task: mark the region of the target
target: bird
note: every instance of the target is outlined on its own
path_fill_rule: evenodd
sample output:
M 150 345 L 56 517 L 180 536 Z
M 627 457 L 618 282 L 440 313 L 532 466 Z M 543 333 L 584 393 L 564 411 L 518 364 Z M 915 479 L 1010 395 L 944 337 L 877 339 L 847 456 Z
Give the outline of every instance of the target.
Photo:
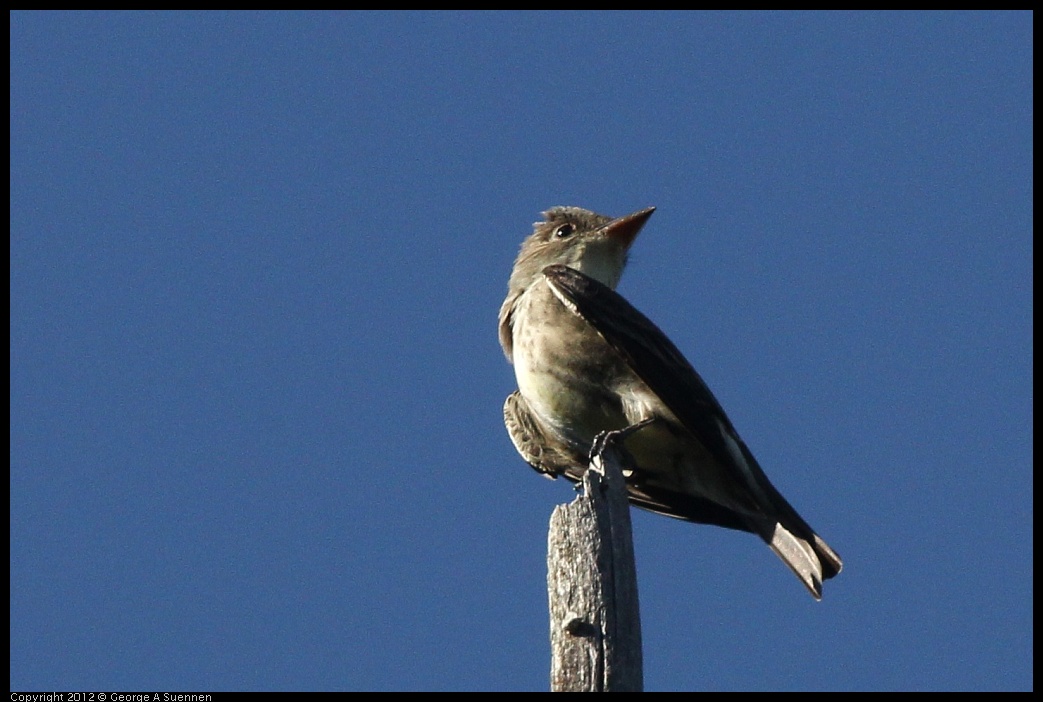
M 701 376 L 662 331 L 615 290 L 626 264 L 632 243 L 656 209 L 652 206 L 615 219 L 573 205 L 548 208 L 523 242 L 509 278 L 507 295 L 499 311 L 499 340 L 509 363 L 513 364 L 518 389 L 507 397 L 503 408 L 505 424 L 512 443 L 529 466 L 548 477 L 581 482 L 596 438 L 619 430 L 629 462 L 624 472 L 630 502 L 638 507 L 683 520 L 749 532 L 762 538 L 819 601 L 823 582 L 841 572 L 842 560 L 774 487 Z

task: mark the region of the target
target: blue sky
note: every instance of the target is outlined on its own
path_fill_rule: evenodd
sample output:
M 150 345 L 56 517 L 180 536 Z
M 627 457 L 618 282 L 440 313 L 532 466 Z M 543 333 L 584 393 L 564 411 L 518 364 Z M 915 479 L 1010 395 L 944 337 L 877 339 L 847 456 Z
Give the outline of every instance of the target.
M 633 513 L 648 690 L 1023 690 L 1032 688 L 1032 15 L 1025 13 L 64 14 L 16 12 L 11 15 L 11 688 L 21 690 L 546 690 L 549 679 L 545 554 L 550 510 L 574 496 L 567 483 L 542 480 L 516 454 L 502 425 L 501 404 L 515 382 L 496 340 L 496 316 L 517 247 L 543 209 L 565 203 L 616 215 L 656 205 L 618 289 L 673 339 L 704 377 L 773 481 L 846 561 L 818 604 L 755 536 Z

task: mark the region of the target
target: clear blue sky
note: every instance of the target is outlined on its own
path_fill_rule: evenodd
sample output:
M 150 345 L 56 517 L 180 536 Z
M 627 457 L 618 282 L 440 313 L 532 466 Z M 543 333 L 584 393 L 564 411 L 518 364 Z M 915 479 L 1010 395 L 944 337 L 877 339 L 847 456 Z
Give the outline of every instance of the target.
M 574 495 L 566 483 L 542 480 L 516 454 L 502 425 L 501 404 L 515 382 L 496 340 L 496 316 L 517 247 L 542 209 L 566 203 L 617 215 L 655 204 L 619 290 L 675 340 L 709 384 L 774 482 L 846 561 L 818 604 L 755 536 L 634 512 L 648 690 L 1022 690 L 1032 688 L 1032 16 L 1026 13 L 776 14 L 543 13 L 537 14 L 79 14 L 11 14 L 11 688 L 45 690 L 539 690 L 548 688 L 549 652 L 544 560 L 550 511 Z

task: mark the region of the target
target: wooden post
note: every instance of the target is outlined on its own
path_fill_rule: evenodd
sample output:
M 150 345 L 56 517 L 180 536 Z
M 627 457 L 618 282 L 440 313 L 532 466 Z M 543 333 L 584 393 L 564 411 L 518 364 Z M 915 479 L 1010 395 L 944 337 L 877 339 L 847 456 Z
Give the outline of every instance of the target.
M 642 691 L 643 683 L 639 604 L 629 508 L 623 474 L 626 458 L 609 439 L 595 455 L 583 479 L 583 493 L 570 504 L 556 507 L 551 517 L 548 544 L 548 584 L 552 654 L 551 691 Z

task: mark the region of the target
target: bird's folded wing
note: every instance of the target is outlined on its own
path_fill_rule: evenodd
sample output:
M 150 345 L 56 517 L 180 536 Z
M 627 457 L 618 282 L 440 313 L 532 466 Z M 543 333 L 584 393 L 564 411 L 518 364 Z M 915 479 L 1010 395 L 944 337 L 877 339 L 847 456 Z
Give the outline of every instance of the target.
M 811 528 L 773 485 L 734 428 L 723 409 L 706 384 L 677 348 L 655 324 L 611 288 L 576 270 L 562 265 L 552 265 L 543 269 L 543 273 L 554 293 L 566 307 L 590 324 L 623 359 L 635 373 L 721 465 L 730 466 L 745 477 L 751 492 L 760 494 L 787 529 L 813 544 L 826 564 L 824 577 L 830 578 L 841 570 L 841 560 Z
M 738 441 L 738 436 L 721 406 L 700 376 L 666 335 L 650 320 L 611 288 L 576 270 L 562 265 L 553 265 L 545 268 L 543 272 L 552 290 L 563 304 L 593 327 L 616 352 L 620 354 L 634 372 L 664 403 L 693 435 L 702 442 L 714 458 L 726 466 L 735 462 L 725 432 Z

